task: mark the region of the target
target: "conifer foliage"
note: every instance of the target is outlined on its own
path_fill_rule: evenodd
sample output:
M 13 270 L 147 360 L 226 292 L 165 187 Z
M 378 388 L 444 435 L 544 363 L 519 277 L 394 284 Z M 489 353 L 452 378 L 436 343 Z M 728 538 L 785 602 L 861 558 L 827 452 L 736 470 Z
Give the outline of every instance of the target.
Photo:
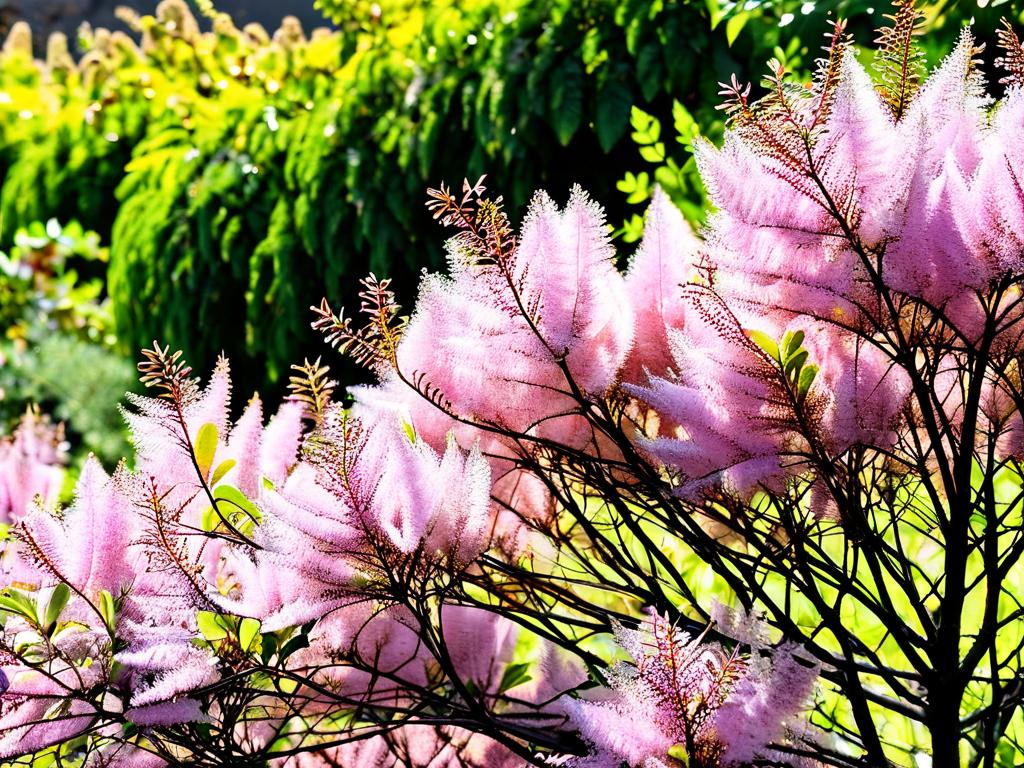
M 772 61 L 762 100 L 737 81 L 723 86 L 730 126 L 722 146 L 702 145 L 698 160 L 715 208 L 699 241 L 664 195 L 654 197 L 642 245 L 621 270 L 600 208 L 577 187 L 564 206 L 538 192 L 517 232 L 484 181 L 430 190 L 427 204 L 441 224 L 454 228 L 447 274 L 426 274 L 407 318 L 385 279 L 364 280 L 360 322 L 325 303 L 314 308 L 313 326 L 377 377 L 343 401 L 321 360 L 295 367 L 291 396 L 268 422 L 258 397 L 232 422 L 229 365 L 223 359 L 203 387 L 179 355 L 154 343 L 139 368 L 154 397 L 132 396 L 125 411 L 139 453 L 133 469 L 87 464 L 71 507 L 59 511 L 43 497 L 9 510 L 12 536 L 4 556 L 1 759 L 100 765 L 573 766 L 628 768 L 880 768 L 884 766 L 1011 766 L 1024 757 L 1021 703 L 1024 433 L 1021 414 L 1024 115 L 1016 36 L 1004 30 L 1009 89 L 999 103 L 987 96 L 969 35 L 925 78 L 913 52 L 917 11 L 901 2 L 882 40 L 881 75 L 873 80 L 837 23 L 812 86 L 791 84 L 782 65 Z

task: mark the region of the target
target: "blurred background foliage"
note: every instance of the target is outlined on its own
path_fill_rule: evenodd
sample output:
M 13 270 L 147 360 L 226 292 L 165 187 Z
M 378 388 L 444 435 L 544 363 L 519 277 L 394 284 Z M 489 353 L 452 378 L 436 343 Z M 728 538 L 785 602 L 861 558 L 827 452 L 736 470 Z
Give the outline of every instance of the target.
M 211 1 L 165 0 L 148 13 L 121 12 L 126 32 L 82 27 L 75 41 L 53 34 L 44 51 L 33 51 L 31 30 L 14 25 L 0 52 L 0 248 L 11 250 L 36 221 L 79 221 L 109 247 L 109 258 L 89 262 L 98 290 L 90 300 L 110 313 L 100 339 L 87 339 L 88 354 L 122 356 L 109 366 L 88 365 L 99 389 L 121 381 L 113 370 L 154 338 L 183 349 L 198 371 L 224 351 L 247 389 L 278 394 L 290 364 L 320 353 L 307 308 L 325 295 L 334 303 L 355 306 L 356 279 L 371 270 L 392 276 L 406 305 L 412 305 L 419 270 L 443 264 L 443 237 L 423 206 L 425 186 L 485 174 L 515 218 L 536 188 L 547 188 L 559 200 L 576 181 L 606 205 L 617 234 L 628 242 L 640 237 L 642 210 L 656 183 L 663 186 L 695 224 L 701 223 L 705 203 L 690 151 L 695 136 L 720 137 L 719 83 L 732 75 L 757 82 L 771 56 L 809 73 L 833 18 L 843 16 L 858 43 L 869 48 L 888 8 L 864 0 L 733 2 L 714 0 L 317 0 L 326 26 L 308 33 L 292 18 L 272 33 L 253 23 L 240 28 Z M 8 391 L 37 391 L 75 421 L 70 395 L 60 393 L 60 370 L 81 370 L 65 333 L 34 340 L 27 333 L 22 345 L 39 347 L 33 363 L 2 372 Z M 982 40 L 992 40 L 999 16 L 1021 14 L 1008 4 L 979 5 L 975 0 L 934 3 L 926 9 L 930 33 L 921 41 L 933 63 L 972 19 Z M 90 396 L 110 412 L 109 399 Z
M 16 231 L 10 255 L 0 253 L 0 326 L 5 330 L 0 341 L 0 433 L 9 432 L 27 410 L 37 406 L 66 424 L 65 434 L 78 460 L 92 452 L 110 466 L 128 453 L 123 422 L 114 405 L 135 383 L 134 365 L 116 352 L 109 301 L 105 296 L 103 277 L 108 255 L 95 232 L 86 232 L 76 221 L 63 227 L 53 218 L 44 225 L 38 222 Z

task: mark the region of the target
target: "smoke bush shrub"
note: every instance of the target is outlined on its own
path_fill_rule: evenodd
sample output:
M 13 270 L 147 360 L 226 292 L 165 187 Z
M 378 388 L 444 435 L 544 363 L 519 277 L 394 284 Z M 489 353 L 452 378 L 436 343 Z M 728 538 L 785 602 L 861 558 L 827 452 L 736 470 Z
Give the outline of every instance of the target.
M 624 272 L 616 267 L 602 210 L 577 188 L 563 207 L 538 193 L 518 233 L 481 182 L 429 191 L 428 210 L 457 233 L 449 242 L 449 274 L 425 276 L 412 314 L 404 317 L 387 280 L 364 279 L 358 320 L 320 304 L 313 326 L 378 378 L 344 405 L 320 360 L 294 367 L 291 396 L 268 423 L 257 398 L 232 422 L 227 362 L 201 388 L 181 355 L 153 344 L 139 368 L 155 397 L 131 397 L 126 413 L 139 454 L 136 470 L 87 465 L 72 507 L 56 513 L 43 502 L 13 513 L 14 540 L 4 557 L 4 706 L 0 716 L 0 757 L 102 765 L 547 765 L 720 768 L 747 766 L 911 766 L 1012 766 L 1021 753 L 1021 462 L 1019 173 L 1024 49 L 1009 27 L 1001 31 L 1008 92 L 999 103 L 987 98 L 969 35 L 927 79 L 913 57 L 918 11 L 902 1 L 881 38 L 877 80 L 860 65 L 839 22 L 811 87 L 790 84 L 780 63 L 771 64 L 768 96 L 754 103 L 738 81 L 724 86 L 729 126 L 723 147 L 701 146 L 698 162 L 715 209 L 699 242 L 664 195 L 652 202 L 643 242 Z

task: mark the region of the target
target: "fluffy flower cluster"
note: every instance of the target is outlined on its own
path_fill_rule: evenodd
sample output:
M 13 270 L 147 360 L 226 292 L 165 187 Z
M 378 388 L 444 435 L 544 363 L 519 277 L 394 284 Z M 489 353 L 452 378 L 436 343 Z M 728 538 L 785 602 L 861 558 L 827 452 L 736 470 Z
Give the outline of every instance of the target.
M 348 410 L 315 394 L 285 403 L 268 423 L 258 398 L 232 423 L 226 362 L 201 391 L 177 357 L 155 348 L 141 367 L 160 398 L 132 397 L 126 414 L 139 450 L 135 470 L 85 465 L 73 505 L 58 514 L 49 505 L 59 479 L 34 425 L 0 446 L 0 512 L 14 523 L 17 543 L 5 557 L 4 644 L 16 661 L 3 668 L 0 759 L 82 739 L 99 745 L 100 764 L 175 763 L 196 737 L 214 731 L 241 753 L 286 765 L 517 766 L 539 747 L 581 766 L 741 766 L 758 761 L 795 762 L 784 747 L 807 737 L 798 724 L 818 674 L 796 648 L 747 639 L 743 654 L 683 633 L 655 614 L 638 630 L 616 629 L 621 653 L 596 692 L 577 692 L 587 676 L 548 641 L 557 634 L 544 612 L 558 587 L 533 606 L 514 587 L 515 568 L 541 570 L 590 534 L 559 525 L 558 510 L 594 488 L 623 494 L 608 502 L 750 499 L 757 491 L 809 493 L 808 512 L 833 515 L 832 489 L 844 456 L 873 447 L 897 457 L 903 437 L 920 445 L 937 434 L 918 429 L 921 418 L 959 425 L 965 411 L 963 378 L 940 370 L 934 406 L 910 406 L 913 364 L 892 352 L 901 336 L 940 338 L 954 372 L 984 323 L 1004 305 L 992 294 L 1006 272 L 1019 271 L 1024 205 L 1015 169 L 1024 162 L 1022 89 L 1014 86 L 989 118 L 967 38 L 917 94 L 895 113 L 840 39 L 814 89 L 780 89 L 758 108 L 737 88 L 724 147 L 700 149 L 699 162 L 716 206 L 702 246 L 664 195 L 654 197 L 642 245 L 624 270 L 618 269 L 601 210 L 577 188 L 561 210 L 547 195 L 537 194 L 517 236 L 478 183 L 459 201 L 444 190 L 432 192 L 437 215 L 462 228 L 451 242 L 449 275 L 427 275 L 407 324 L 383 282 L 366 281 L 367 330 L 322 308 L 317 326 L 380 373 L 378 384 L 358 389 Z M 1021 452 L 1021 420 L 1007 386 L 1020 378 L 1010 365 L 987 383 L 978 410 L 1004 456 Z M 1012 311 L 987 344 L 1010 358 L 1018 351 Z M 535 621 L 536 634 L 500 614 L 510 604 Z M 566 623 L 593 627 L 584 608 Z M 580 527 L 605 525 L 595 512 Z
M 266 425 L 261 402 L 254 398 L 234 424 L 229 418 L 230 378 L 223 360 L 202 392 L 190 379 L 172 379 L 165 398 L 132 397 L 127 417 L 137 442 L 136 471 L 121 466 L 109 476 L 94 458 L 85 463 L 71 507 L 59 512 L 42 503 L 31 507 L 15 521 L 15 544 L 4 561 L 3 642 L 17 660 L 0 669 L 4 691 L 0 730 L 0 759 L 94 739 L 98 765 L 165 765 L 183 758 L 160 741 L 146 739 L 147 729 L 204 725 L 227 729 L 252 751 L 269 750 L 276 737 L 281 755 L 317 748 L 314 734 L 281 735 L 296 710 L 312 718 L 334 718 L 341 707 L 374 706 L 402 712 L 449 683 L 473 692 L 495 717 L 536 719 L 544 704 L 584 681 L 586 675 L 571 664 L 534 681 L 511 659 L 521 633 L 518 626 L 480 606 L 447 604 L 426 615 L 398 599 L 399 582 L 407 598 L 423 599 L 441 578 L 451 579 L 489 546 L 490 473 L 479 451 L 464 452 L 453 443 L 439 455 L 393 418 L 366 424 L 333 405 L 311 431 L 302 403 L 288 401 Z M 410 758 L 416 764 L 513 765 L 518 758 L 501 745 L 464 729 L 409 725 L 368 741 L 304 758 L 301 764 L 333 764 L 331 755 L 382 766 Z M 272 686 L 252 698 L 247 717 L 233 726 L 216 692 L 234 678 L 254 674 L 261 661 L 306 685 L 289 689 L 286 703 Z M 566 719 L 557 706 L 544 722 L 558 724 Z
M 199 491 L 206 484 L 214 492 L 255 472 L 272 478 L 288 470 L 297 453 L 301 408 L 286 406 L 265 430 L 277 439 L 262 456 L 259 450 L 240 451 L 239 441 L 247 441 L 245 418 L 228 435 L 227 412 L 230 385 L 226 364 L 220 365 L 206 390 L 181 408 L 175 402 L 133 397 L 137 410 L 128 416 L 138 441 L 138 471 L 132 472 L 122 465 L 110 477 L 92 457 L 83 466 L 73 504 L 59 515 L 47 505 L 36 505 L 22 516 L 13 530 L 17 544 L 4 566 L 6 583 L 13 585 L 4 608 L 11 613 L 4 626 L 5 641 L 22 650 L 20 663 L 3 669 L 10 686 L 5 698 L 4 732 L 0 755 L 8 757 L 39 750 L 90 731 L 110 717 L 139 725 L 207 720 L 198 700 L 186 696 L 219 680 L 216 655 L 197 646 L 196 610 L 212 605 L 210 591 L 218 566 L 217 543 L 189 532 L 203 531 L 204 504 Z M 117 693 L 119 704 L 97 699 L 89 692 L 108 685 Z M 205 455 L 224 457 L 215 472 L 193 464 Z M 53 706 L 56 701 L 70 701 L 74 718 L 63 717 Z M 133 750 L 119 750 L 119 759 L 140 758 Z
M 416 307 L 379 387 L 359 390 L 357 400 L 368 409 L 392 409 L 438 451 L 453 433 L 464 449 L 476 443 L 490 459 L 498 496 L 523 515 L 542 517 L 551 505 L 543 489 L 517 469 L 527 455 L 538 462 L 546 443 L 613 460 L 620 454 L 614 440 L 594 427 L 579 403 L 599 404 L 624 393 L 639 425 L 637 445 L 676 476 L 679 493 L 690 495 L 721 488 L 748 494 L 761 485 L 775 487 L 822 459 L 857 445 L 891 445 L 910 385 L 881 348 L 864 343 L 856 333 L 824 317 L 780 309 L 746 308 L 729 287 L 730 266 L 722 248 L 701 248 L 677 209 L 659 192 L 648 213 L 644 239 L 624 274 L 615 268 L 602 212 L 577 189 L 561 212 L 545 194 L 537 197 L 529 210 L 520 240 L 507 252 L 479 256 L 489 239 L 472 231 L 452 240 L 450 277 L 425 277 Z M 712 222 L 711 240 L 729 239 L 724 211 Z
M 34 500 L 39 497 L 45 505 L 56 501 L 64 480 L 63 461 L 63 436 L 61 428 L 53 426 L 41 416 L 30 411 L 23 418 L 11 436 L 0 439 L 0 524 L 19 520 L 31 507 Z
M 1019 87 L 1011 87 L 993 115 L 977 68 L 974 42 L 966 31 L 959 44 L 898 115 L 894 114 L 850 49 L 837 53 L 838 80 L 820 86 L 816 97 L 793 104 L 798 127 L 813 133 L 809 160 L 797 162 L 785 147 L 769 150 L 756 128 L 771 117 L 751 113 L 750 122 L 731 132 L 720 151 L 705 144 L 697 157 L 718 209 L 709 230 L 708 246 L 719 269 L 717 287 L 733 306 L 744 304 L 755 309 L 851 320 L 863 312 L 877 282 L 942 309 L 968 334 L 980 317 L 975 291 L 986 291 L 992 280 L 1007 271 L 1019 271 L 1021 206 L 1015 172 L 1021 160 L 1020 123 L 1024 98 Z M 840 236 L 844 219 L 856 230 L 855 244 Z M 796 169 L 815 172 L 815 178 L 797 178 Z M 828 110 L 819 108 L 822 96 L 828 100 Z
M 549 760 L 579 766 L 729 768 L 759 763 L 794 765 L 815 748 L 814 733 L 800 724 L 821 667 L 831 682 L 864 692 L 863 679 L 876 678 L 891 691 L 850 702 L 860 728 L 889 704 L 932 722 L 938 666 L 955 657 L 949 679 L 980 680 L 985 649 L 967 673 L 956 642 L 919 595 L 942 602 L 949 581 L 967 582 L 972 549 L 1014 518 L 990 492 L 975 493 L 975 471 L 1001 473 L 1024 455 L 1020 384 L 1024 131 L 1024 48 L 1001 104 L 986 99 L 967 36 L 923 87 L 908 79 L 897 95 L 875 86 L 838 31 L 812 87 L 790 87 L 776 64 L 762 103 L 734 84 L 724 145 L 700 147 L 698 161 L 716 209 L 700 242 L 665 196 L 655 195 L 640 248 L 621 270 L 600 208 L 575 188 L 562 208 L 543 192 L 535 196 L 518 235 L 481 184 L 430 191 L 432 212 L 459 231 L 450 242 L 448 275 L 425 275 L 412 315 L 403 319 L 386 280 L 364 280 L 363 329 L 323 304 L 314 323 L 334 344 L 379 374 L 348 409 L 333 401 L 320 362 L 299 367 L 295 393 L 268 422 L 257 398 L 232 422 L 226 362 L 201 390 L 177 355 L 155 347 L 140 367 L 157 398 L 132 397 L 126 414 L 139 450 L 134 470 L 86 465 L 70 508 L 50 507 L 58 476 L 34 426 L 0 446 L 0 513 L 12 521 L 15 541 L 4 555 L 0 760 L 60 745 L 98 765 L 182 764 L 199 755 L 212 764 L 510 767 Z M 718 628 L 740 645 L 688 635 L 654 613 L 637 629 L 616 628 L 617 650 L 607 654 L 591 637 L 651 604 L 680 620 L 701 610 L 677 561 L 692 552 L 766 613 L 791 642 L 771 644 L 723 613 Z M 898 526 L 936 546 L 957 532 L 946 512 L 965 521 L 959 566 L 919 591 Z M 845 626 L 853 602 L 879 621 L 878 650 Z M 864 751 L 866 764 L 885 763 L 885 749 L 867 729 L 834 755 Z M 997 548 L 985 583 L 1014 575 Z M 915 17 L 911 2 L 896 12 L 909 46 Z M 905 511 L 926 495 L 935 526 Z M 1006 722 L 996 695 L 980 727 Z M 906 603 L 877 592 L 882 575 L 887 589 L 902 582 Z M 875 656 L 905 650 L 888 675 Z M 913 605 L 918 625 L 900 625 L 902 605 Z M 821 625 L 793 615 L 817 609 Z M 989 450 L 972 452 L 968 429 Z
M 668 763 L 680 749 L 694 765 L 738 765 L 767 754 L 806 701 L 816 673 L 787 653 L 760 650 L 742 660 L 712 644 L 693 642 L 656 618 L 647 634 L 618 631 L 633 663 L 614 667 L 605 695 L 570 704 L 558 695 L 584 681 L 579 669 L 557 664 L 530 685 L 515 675 L 516 627 L 463 595 L 445 597 L 487 551 L 513 559 L 537 553 L 559 499 L 544 473 L 557 462 L 599 457 L 630 483 L 625 456 L 636 447 L 681 495 L 778 488 L 854 445 L 890 445 L 909 388 L 880 345 L 868 345 L 836 319 L 854 314 L 857 296 L 818 312 L 816 291 L 801 296 L 799 313 L 779 301 L 772 311 L 756 311 L 724 246 L 750 217 L 718 180 L 711 186 L 721 203 L 706 254 L 662 194 L 652 202 L 644 241 L 624 272 L 616 269 L 602 213 L 577 189 L 562 211 L 544 194 L 536 197 L 517 241 L 479 200 L 492 223 L 452 242 L 450 277 L 428 276 L 403 336 L 386 325 L 396 313 L 374 304 L 383 324 L 371 335 L 383 380 L 357 392 L 354 408 L 286 402 L 268 424 L 256 398 L 233 424 L 229 418 L 230 380 L 223 361 L 201 392 L 176 360 L 157 349 L 145 367 L 147 381 L 165 390 L 160 398 L 133 397 L 126 415 L 139 449 L 135 472 L 120 466 L 110 477 L 93 460 L 84 469 L 74 504 L 60 516 L 42 505 L 22 514 L 7 577 L 21 601 L 4 632 L 38 634 L 42 656 L 4 670 L 12 692 L 37 685 L 7 711 L 4 757 L 120 726 L 181 727 L 196 722 L 241 732 L 248 749 L 316 750 L 315 737 L 285 730 L 292 712 L 326 720 L 345 707 L 409 712 L 423 701 L 460 695 L 512 729 L 526 722 L 564 726 L 567 717 L 596 750 L 589 765 Z M 388 761 L 420 753 L 490 765 L 523 757 L 507 744 L 413 722 L 357 746 L 336 748 L 345 760 Z M 213 692 L 226 681 L 270 672 L 298 681 L 287 690 L 257 689 L 248 703 L 262 715 L 233 724 Z M 855 64 L 844 58 L 845 85 L 836 93 L 830 120 L 843 113 L 846 98 L 863 100 Z M 746 144 L 734 133 L 719 155 L 707 150 L 702 163 L 725 168 Z M 56 727 L 48 713 L 63 691 L 79 706 Z M 754 244 L 770 256 L 789 248 L 748 225 Z M 604 726 L 627 715 L 650 725 L 624 733 Z M 814 282 L 791 274 L 778 280 L 798 292 Z M 117 707 L 88 693 L 103 688 L 116 690 Z M 628 431 L 613 430 L 613 413 L 627 414 Z M 141 752 L 119 749 L 120 760 L 141 758 Z M 992 420 L 1008 418 L 993 399 Z M 743 149 L 762 166 L 771 159 Z
M 621 765 L 667 768 L 674 758 L 685 758 L 690 768 L 738 767 L 752 764 L 758 760 L 777 759 L 793 766 L 814 766 L 818 763 L 783 756 L 770 746 L 786 737 L 787 722 L 802 729 L 802 715 L 817 676 L 817 669 L 785 648 L 777 649 L 771 658 L 761 655 L 766 646 L 755 641 L 749 655 L 725 650 L 720 644 L 689 636 L 665 619 L 652 613 L 638 630 L 616 625 L 615 632 L 619 647 L 630 657 L 613 665 L 607 674 L 609 686 L 589 700 L 578 700 L 571 704 L 571 718 L 595 749 L 591 756 L 570 763 L 581 768 L 617 768 Z
M 361 598 L 370 585 L 379 584 L 384 592 L 391 578 L 430 580 L 430 567 L 443 567 L 456 574 L 489 546 L 490 475 L 488 465 L 477 450 L 463 452 L 452 442 L 441 456 L 408 431 L 397 419 L 385 418 L 370 424 L 334 405 L 307 441 L 303 459 L 279 486 L 265 488 L 260 497 L 264 520 L 254 536 L 259 548 L 254 556 L 235 552 L 227 562 L 228 581 L 238 585 L 221 604 L 239 614 L 257 617 L 273 629 L 317 619 Z M 294 552 L 306 553 L 297 561 Z
M 781 81 L 765 103 L 750 105 L 744 90 L 734 88 L 733 125 L 720 149 L 703 143 L 696 156 L 715 208 L 705 233 L 702 290 L 693 289 L 683 328 L 668 332 L 675 363 L 673 376 L 656 375 L 629 390 L 681 429 L 681 435 L 664 434 L 646 444 L 654 458 L 682 472 L 684 489 L 773 487 L 808 464 L 824 464 L 853 446 L 891 447 L 906 422 L 911 383 L 905 364 L 890 353 L 900 332 L 921 339 L 943 333 L 954 348 L 974 348 L 987 318 L 999 317 L 993 345 L 1005 354 L 1018 346 L 1016 294 L 1006 295 L 998 284 L 1021 269 L 1018 230 L 1024 211 L 1016 169 L 1023 160 L 1020 138 L 1024 91 L 1015 84 L 993 111 L 974 61 L 974 44 L 966 32 L 958 46 L 897 114 L 838 36 L 827 71 L 810 90 L 792 91 Z M 1003 458 L 1021 453 L 1011 385 L 993 377 L 986 412 L 990 429 L 1006 433 L 999 444 Z M 962 381 L 949 372 L 937 419 L 958 428 L 963 414 Z M 966 353 L 955 352 L 941 368 L 951 372 L 962 368 Z M 790 349 L 776 343 L 786 338 L 802 340 Z
M 4 757 L 97 733 L 114 745 L 125 728 L 221 727 L 254 751 L 315 751 L 316 736 L 286 730 L 293 712 L 328 721 L 345 707 L 403 713 L 457 695 L 509 729 L 575 727 L 598 749 L 596 760 L 667 760 L 680 743 L 692 759 L 741 761 L 714 719 L 739 712 L 728 692 L 747 690 L 751 702 L 773 686 L 772 668 L 758 676 L 714 646 L 690 643 L 655 623 L 687 681 L 674 713 L 655 703 L 656 665 L 626 631 L 638 677 L 616 666 L 608 702 L 571 705 L 560 695 L 583 682 L 585 675 L 536 638 L 545 673 L 524 674 L 514 656 L 520 630 L 464 594 L 450 604 L 445 597 L 487 550 L 512 559 L 540 550 L 541 534 L 558 502 L 543 477 L 554 450 L 620 462 L 628 439 L 684 477 L 678 489 L 689 494 L 725 475 L 739 488 L 764 480 L 789 444 L 783 363 L 761 349 L 727 311 L 700 293 L 697 245 L 678 212 L 659 194 L 649 212 L 646 238 L 624 274 L 615 267 L 602 212 L 577 189 L 563 211 L 544 195 L 536 197 L 520 238 L 490 257 L 470 238 L 453 241 L 451 277 L 428 277 L 401 341 L 377 357 L 392 361 L 378 386 L 358 390 L 354 408 L 287 401 L 267 425 L 258 398 L 232 424 L 229 414 L 231 383 L 223 361 L 201 392 L 174 355 L 148 351 L 144 381 L 162 390 L 161 398 L 132 397 L 126 414 L 138 451 L 135 472 L 121 466 L 109 477 L 94 460 L 85 466 L 74 504 L 60 516 L 41 505 L 23 516 L 7 578 L 22 603 L 5 627 L 8 638 L 33 632 L 42 639 L 36 656 L 4 671 L 11 686 L 41 685 L 39 695 L 12 699 Z M 876 368 L 864 363 L 864 380 L 843 377 L 857 353 L 819 327 L 799 319 L 784 327 L 808 340 L 787 345 L 821 370 L 810 391 L 820 405 L 820 428 L 838 449 L 855 438 L 873 440 L 888 424 L 861 425 L 857 415 L 877 393 Z M 413 722 L 357 746 L 336 748 L 345 760 L 419 760 L 415 754 L 490 766 L 523 758 L 511 745 Z M 233 723 L 216 692 L 232 680 L 265 680 L 272 672 L 297 682 L 287 689 L 246 688 L 250 716 Z M 786 711 L 771 707 L 749 719 L 749 754 L 787 736 L 779 724 L 803 704 L 803 692 Z M 630 711 L 652 716 L 650 731 L 632 731 L 625 742 L 604 743 L 595 724 Z M 637 429 L 624 437 L 595 426 L 594 415 L 619 393 Z M 130 737 L 111 747 L 110 760 L 176 759 L 145 739 Z M 53 726 L 50 706 L 63 691 L 83 710 Z M 728 420 L 745 407 L 753 413 L 741 438 Z M 63 584 L 71 588 L 63 606 L 50 607 Z M 390 332 L 383 326 L 374 338 L 384 346 Z M 117 692 L 113 698 L 90 695 L 101 688 Z M 497 227 L 483 238 L 496 245 Z

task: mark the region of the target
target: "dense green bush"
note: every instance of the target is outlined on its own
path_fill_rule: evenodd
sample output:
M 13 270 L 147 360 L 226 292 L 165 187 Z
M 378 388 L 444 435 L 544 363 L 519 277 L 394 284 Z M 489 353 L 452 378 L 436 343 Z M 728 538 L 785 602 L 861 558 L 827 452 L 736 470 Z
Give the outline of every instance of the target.
M 319 2 L 338 27 L 306 35 L 289 21 L 272 37 L 255 25 L 238 31 L 228 18 L 209 9 L 213 31 L 203 34 L 181 0 L 165 0 L 154 15 L 129 18 L 141 41 L 99 30 L 81 35 L 86 54 L 73 64 L 60 37 L 51 42 L 45 67 L 31 62 L 24 28 L 11 33 L 0 69 L 0 165 L 4 229 L 51 216 L 81 219 L 111 239 L 110 287 L 118 334 L 125 351 L 158 337 L 183 347 L 199 366 L 224 350 L 244 372 L 271 387 L 312 341 L 302 307 L 324 293 L 335 302 L 352 303 L 356 276 L 377 269 L 410 284 L 421 267 L 437 265 L 444 254 L 430 239 L 430 219 L 418 204 L 428 182 L 488 172 L 517 212 L 537 186 L 563 196 L 576 180 L 603 199 L 617 198 L 607 181 L 639 169 L 627 134 L 633 107 L 667 125 L 676 99 L 685 115 L 713 136 L 718 126 L 716 83 L 735 71 L 744 77 L 773 52 L 808 70 L 828 19 L 822 9 L 795 2 L 746 6 L 653 0 L 476 0 L 462 2 Z M 659 147 L 657 138 L 644 150 L 646 160 L 690 173 L 684 148 Z M 864 1 L 834 6 L 863 26 L 877 26 Z M 651 173 L 646 184 L 622 185 L 633 203 L 643 200 L 656 176 Z M 672 192 L 679 202 L 699 201 L 699 187 L 685 184 Z M 631 205 L 621 195 L 609 214 L 615 222 L 626 219 Z M 951 5 L 948 27 L 970 9 Z M 781 31 L 796 42 L 777 50 Z
M 133 147 L 142 137 L 153 114 L 147 101 L 131 98 L 112 74 L 138 64 L 141 54 L 125 34 L 103 32 L 90 41 L 90 49 L 77 65 L 71 60 L 64 35 L 53 35 L 48 46 L 46 62 L 32 61 L 31 32 L 23 23 L 14 26 L 4 45 L 0 70 L 0 170 L 3 174 L 0 209 L 4 224 L 0 231 L 0 246 L 10 248 L 16 229 L 53 218 L 63 221 L 78 220 L 107 236 L 118 206 L 112 192 L 122 177 Z

